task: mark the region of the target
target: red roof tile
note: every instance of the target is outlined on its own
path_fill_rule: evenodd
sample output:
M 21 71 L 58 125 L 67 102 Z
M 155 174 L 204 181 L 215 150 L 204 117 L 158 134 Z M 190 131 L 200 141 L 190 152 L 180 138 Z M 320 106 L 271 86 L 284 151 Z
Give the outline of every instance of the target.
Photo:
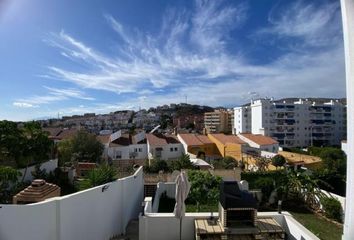
M 270 137 L 261 135 L 262 134 L 256 134 L 242 133 L 244 134 L 239 134 L 241 135 L 253 142 L 259 145 L 269 145 L 278 144 L 278 142 L 274 139 Z
M 225 145 L 227 143 L 245 144 L 247 144 L 243 141 L 238 137 L 234 135 L 217 134 L 209 134 L 213 137 Z

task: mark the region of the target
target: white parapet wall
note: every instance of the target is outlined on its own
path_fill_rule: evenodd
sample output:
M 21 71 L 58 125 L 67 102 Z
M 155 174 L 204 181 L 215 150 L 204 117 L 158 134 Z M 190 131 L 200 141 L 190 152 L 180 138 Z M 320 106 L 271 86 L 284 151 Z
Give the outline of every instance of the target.
M 35 204 L 25 205 L 0 205 L 0 239 L 9 240 L 17 240 L 21 239 L 32 240 L 75 240 L 79 239 L 92 240 L 106 240 L 115 235 L 123 234 L 130 220 L 138 217 L 141 209 L 141 203 L 143 199 L 143 172 L 141 167 L 136 171 L 134 175 L 103 185 L 69 195 L 50 199 L 46 201 Z
M 144 214 L 139 217 L 139 240 L 165 240 L 167 239 L 176 240 L 180 239 L 179 233 L 180 219 L 176 218 L 173 213 L 160 213 L 152 212 L 152 200 L 150 196 L 149 198 L 145 198 L 145 203 Z M 319 240 L 319 238 L 317 237 L 298 222 L 287 212 L 283 212 L 280 214 L 276 212 L 258 212 L 258 217 L 273 217 L 284 229 L 287 235 L 287 239 L 292 240 Z M 211 215 L 218 218 L 218 213 L 202 212 L 204 213 L 186 213 L 182 220 L 182 234 L 181 239 L 186 240 L 195 240 L 195 230 L 194 219 L 208 219 Z

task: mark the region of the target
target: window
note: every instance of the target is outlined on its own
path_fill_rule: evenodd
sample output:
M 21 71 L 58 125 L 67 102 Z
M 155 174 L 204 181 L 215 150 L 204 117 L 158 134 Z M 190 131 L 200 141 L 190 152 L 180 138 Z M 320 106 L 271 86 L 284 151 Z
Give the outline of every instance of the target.
M 173 152 L 173 148 L 170 148 L 170 152 Z
M 178 148 L 176 147 L 173 149 L 176 151 L 178 151 Z
M 122 154 L 121 151 L 116 151 L 115 154 L 115 159 L 121 159 L 122 158 Z
M 138 152 L 138 149 L 136 148 L 133 150 L 136 152 Z
M 139 148 L 139 152 L 142 152 L 142 148 Z

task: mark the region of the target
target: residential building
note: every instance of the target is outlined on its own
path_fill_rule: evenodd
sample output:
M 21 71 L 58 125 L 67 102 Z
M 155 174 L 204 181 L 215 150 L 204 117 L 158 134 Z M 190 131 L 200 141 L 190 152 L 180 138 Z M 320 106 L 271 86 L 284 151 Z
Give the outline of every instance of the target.
M 239 133 L 250 132 L 254 134 L 260 134 L 272 137 L 276 139 L 281 147 L 304 147 L 314 145 L 318 146 L 329 145 L 340 145 L 341 140 L 346 138 L 346 104 L 344 99 L 339 100 L 322 98 L 302 99 L 287 98 L 279 100 L 267 99 L 261 99 L 253 101 L 249 104 L 234 109 L 235 113 L 235 121 L 234 119 L 235 128 L 234 132 Z
M 192 128 L 197 131 L 202 131 L 202 130 L 204 126 L 204 115 L 202 114 L 193 114 L 191 115 L 187 115 L 177 116 L 173 117 L 173 126 L 177 127 L 178 128 L 184 128 L 184 129 L 188 128 Z
M 208 138 L 213 142 L 215 143 L 218 150 L 222 157 L 224 157 L 229 156 L 234 158 L 239 161 L 242 160 L 242 154 L 245 147 L 247 147 L 247 143 L 242 140 L 238 137 L 234 135 L 216 134 L 208 134 Z
M 183 147 L 176 136 L 174 135 L 166 135 L 159 133 L 155 133 L 157 134 L 146 134 L 147 146 L 148 159 L 174 160 L 175 160 L 182 156 L 183 152 Z
M 234 108 L 234 124 L 233 133 L 235 134 L 251 132 L 251 109 L 250 104 L 246 104 L 241 107 L 238 107 Z
M 192 157 L 203 158 L 201 159 L 210 160 L 216 158 L 220 158 L 221 156 L 217 148 L 215 143 L 208 138 L 208 137 L 204 135 L 194 134 L 178 134 L 178 138 L 182 145 L 183 145 L 183 149 L 185 154 L 189 154 Z
M 232 131 L 232 125 L 233 125 L 231 120 L 233 116 L 232 111 L 222 110 L 224 109 L 218 109 L 220 110 L 216 110 L 213 112 L 208 112 L 204 113 L 204 125 L 207 132 L 208 133 L 231 133 Z

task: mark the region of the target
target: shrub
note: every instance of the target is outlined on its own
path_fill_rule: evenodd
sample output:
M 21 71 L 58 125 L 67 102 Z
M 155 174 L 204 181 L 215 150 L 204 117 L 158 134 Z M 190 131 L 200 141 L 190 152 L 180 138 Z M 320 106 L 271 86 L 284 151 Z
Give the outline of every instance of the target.
M 284 166 L 285 162 L 286 164 L 286 159 L 281 155 L 277 154 L 279 155 L 275 155 L 272 159 L 272 165 L 274 165 L 276 167 L 280 167 Z
M 327 198 L 323 198 L 321 201 L 323 208 L 325 216 L 329 218 L 333 219 L 339 222 L 341 222 L 342 221 L 341 216 L 341 205 L 339 201 L 337 199 L 333 198 L 325 197 Z
M 147 160 L 147 162 L 144 167 L 144 171 L 148 173 L 159 173 L 159 171 L 170 172 L 171 170 L 166 161 L 158 159 L 154 159 L 150 160 L 150 166 Z
M 275 188 L 274 185 L 274 181 L 272 178 L 268 177 L 261 177 L 263 178 L 256 179 L 254 183 L 254 187 L 261 190 L 263 194 L 263 201 L 267 202 L 272 192 Z

